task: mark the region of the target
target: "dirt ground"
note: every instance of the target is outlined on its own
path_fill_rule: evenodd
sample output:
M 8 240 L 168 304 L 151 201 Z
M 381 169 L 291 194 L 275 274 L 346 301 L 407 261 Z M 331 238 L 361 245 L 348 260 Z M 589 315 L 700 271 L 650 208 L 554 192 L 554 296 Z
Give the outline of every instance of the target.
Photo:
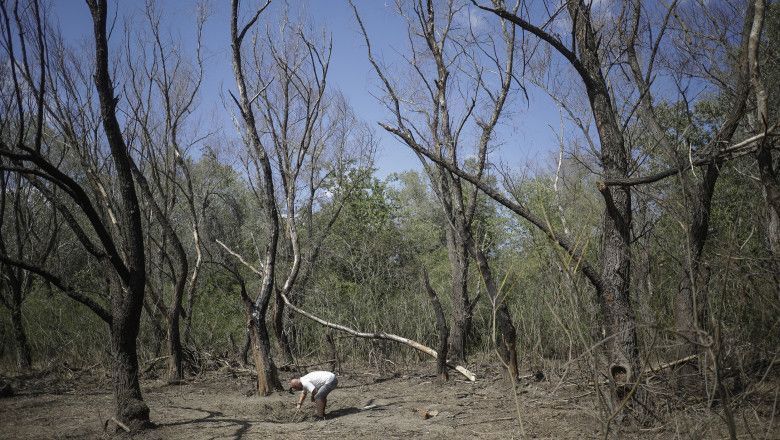
M 447 439 L 474 438 L 507 439 L 524 437 L 559 439 L 604 438 L 604 429 L 593 388 L 550 378 L 542 381 L 527 379 L 518 384 L 518 402 L 521 409 L 522 425 L 518 419 L 509 382 L 490 366 L 474 367 L 479 378 L 474 384 L 453 375 L 448 383 L 439 383 L 431 373 L 433 366 L 425 364 L 415 369 L 381 375 L 365 370 L 345 370 L 339 376 L 339 388 L 330 394 L 326 420 L 318 421 L 312 418 L 313 405 L 308 399 L 303 409 L 296 412 L 294 395 L 283 391 L 265 398 L 251 395 L 253 378 L 244 370 L 225 368 L 199 376 L 181 385 L 169 385 L 159 379 L 142 381 L 144 395 L 157 428 L 131 436 L 140 440 L 163 439 L 243 439 L 266 438 L 312 439 L 323 438 L 342 440 L 365 438 L 436 438 Z M 0 399 L 0 439 L 72 439 L 105 437 L 104 425 L 114 412 L 109 380 L 104 372 L 66 369 L 59 372 L 7 378 L 17 391 L 15 396 Z M 728 438 L 727 427 L 716 410 L 702 406 L 686 408 L 669 413 L 651 427 L 620 426 L 619 438 Z M 739 438 L 780 438 L 780 417 L 771 417 L 778 409 L 771 399 L 777 392 L 777 385 L 765 389 L 765 400 L 755 400 L 737 413 Z M 291 373 L 282 373 L 285 384 Z M 115 426 L 108 421 L 109 431 Z

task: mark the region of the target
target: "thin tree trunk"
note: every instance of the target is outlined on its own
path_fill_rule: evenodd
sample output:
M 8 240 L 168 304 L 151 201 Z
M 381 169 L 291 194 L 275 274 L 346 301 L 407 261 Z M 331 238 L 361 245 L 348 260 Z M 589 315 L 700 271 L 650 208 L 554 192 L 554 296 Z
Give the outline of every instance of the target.
M 430 284 L 429 278 L 427 272 L 423 269 L 423 280 L 424 286 L 433 307 L 436 318 L 436 324 L 438 337 L 437 362 L 437 373 L 440 379 L 445 381 L 449 380 L 448 369 L 446 364 L 448 345 L 449 330 L 440 301 L 435 291 Z
M 766 234 L 772 254 L 772 267 L 774 271 L 774 276 L 776 279 L 780 278 L 780 180 L 778 177 L 778 171 L 775 169 L 772 156 L 772 142 L 765 142 L 759 149 L 756 155 L 766 208 Z M 777 298 L 780 299 L 780 288 L 777 293 Z
M 250 332 L 248 328 L 245 333 L 242 348 L 240 354 L 240 361 L 243 366 L 248 365 L 248 361 L 249 353 L 251 346 L 251 339 Z
M 702 298 L 697 296 L 700 289 L 699 282 L 702 277 L 700 273 L 703 251 L 708 237 L 711 203 L 716 183 L 720 173 L 719 164 L 713 161 L 706 166 L 703 178 L 695 187 L 693 197 L 692 216 L 688 231 L 688 256 L 684 260 L 684 268 L 680 285 L 675 300 L 675 315 L 676 329 L 680 340 L 678 358 L 682 358 L 697 353 L 700 349 L 697 338 L 698 326 L 697 318 L 700 308 L 697 304 Z M 732 108 L 725 122 L 714 138 L 716 147 L 730 142 L 743 116 L 750 89 L 748 85 L 750 73 L 749 63 L 744 61 L 737 67 L 738 80 Z M 740 60 L 746 60 L 749 56 L 749 46 L 754 10 L 753 5 L 748 5 L 747 12 L 743 23 Z
M 340 369 L 340 364 L 333 334 L 330 330 L 327 330 L 324 335 L 324 340 L 328 350 L 328 355 L 330 362 L 330 371 L 335 372 Z
M 706 168 L 703 179 L 695 186 L 691 222 L 688 230 L 686 255 L 684 259 L 682 277 L 675 298 L 674 312 L 678 343 L 677 358 L 683 358 L 697 353 L 699 349 L 698 336 L 697 303 L 701 299 L 697 297 L 699 273 L 703 251 L 708 235 L 711 203 L 716 182 L 719 176 L 719 167 L 713 163 Z
M 494 342 L 502 362 L 507 370 L 507 373 L 513 378 L 519 377 L 519 371 L 517 355 L 516 330 L 513 324 L 509 310 L 506 304 L 499 296 L 499 292 L 497 287 L 486 257 L 482 251 L 476 244 L 473 239 L 470 239 L 470 249 L 475 258 L 493 308 L 496 329 L 498 334 L 494 336 Z
M 30 369 L 32 364 L 30 348 L 23 322 L 21 302 L 13 304 L 11 316 L 12 324 L 16 344 L 17 362 L 17 366 L 22 372 Z
M 168 317 L 168 330 L 167 337 L 169 357 L 168 358 L 168 383 L 173 384 L 179 383 L 184 379 L 183 366 L 183 353 L 180 334 L 180 322 L 181 312 L 173 309 L 180 308 L 174 298 L 174 304 Z
M 285 305 L 279 289 L 275 289 L 275 300 L 273 312 L 273 327 L 275 335 L 279 348 L 283 355 L 287 364 L 294 364 L 294 359 L 291 347 L 285 330 L 286 312 Z

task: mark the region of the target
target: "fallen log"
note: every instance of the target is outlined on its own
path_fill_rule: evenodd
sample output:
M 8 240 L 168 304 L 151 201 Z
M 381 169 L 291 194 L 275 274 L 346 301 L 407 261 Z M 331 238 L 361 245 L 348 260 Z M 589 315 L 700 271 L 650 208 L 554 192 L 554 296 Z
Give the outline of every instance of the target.
M 327 321 L 312 314 L 296 306 L 290 302 L 286 295 L 282 291 L 281 295 L 286 305 L 292 310 L 301 315 L 322 325 L 351 335 L 355 337 L 367 339 L 380 339 L 394 341 L 408 346 L 429 355 L 435 359 L 438 359 L 437 351 L 410 339 L 390 333 L 380 332 L 361 332 L 345 326 Z M 476 376 L 467 369 L 459 365 L 454 365 L 449 362 L 445 362 L 448 367 L 459 372 L 472 382 L 476 380 Z

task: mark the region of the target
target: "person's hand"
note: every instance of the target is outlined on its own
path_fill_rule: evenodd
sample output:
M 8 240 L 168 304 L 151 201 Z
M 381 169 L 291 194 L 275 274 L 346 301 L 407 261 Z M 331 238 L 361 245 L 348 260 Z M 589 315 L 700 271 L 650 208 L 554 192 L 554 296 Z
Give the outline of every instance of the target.
M 299 403 L 296 404 L 296 409 L 300 409 L 301 408 L 301 404 Z

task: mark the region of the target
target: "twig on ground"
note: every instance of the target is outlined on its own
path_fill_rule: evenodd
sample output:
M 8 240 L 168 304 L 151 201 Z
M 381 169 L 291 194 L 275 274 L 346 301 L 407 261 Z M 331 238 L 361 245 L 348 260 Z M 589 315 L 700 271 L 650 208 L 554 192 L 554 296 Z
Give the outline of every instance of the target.
M 129 427 L 114 417 L 111 417 L 104 422 L 104 431 L 106 431 L 108 426 L 108 424 L 110 421 L 115 423 L 116 425 L 117 426 L 121 428 L 128 433 L 132 432 L 131 431 Z

